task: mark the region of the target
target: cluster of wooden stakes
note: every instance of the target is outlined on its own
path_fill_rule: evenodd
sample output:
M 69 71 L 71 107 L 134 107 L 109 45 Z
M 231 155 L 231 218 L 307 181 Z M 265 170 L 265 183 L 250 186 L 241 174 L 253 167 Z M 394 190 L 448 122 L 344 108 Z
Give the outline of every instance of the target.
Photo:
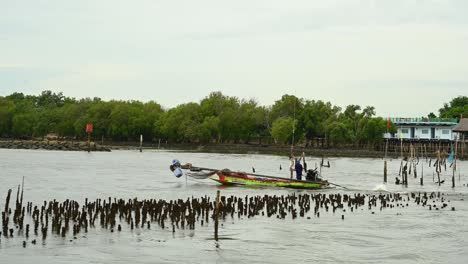
M 323 213 L 332 213 L 339 216 L 344 220 L 346 211 L 351 214 L 367 209 L 373 214 L 379 211 L 408 207 L 413 205 L 426 207 L 430 210 L 441 210 L 449 207 L 449 201 L 444 198 L 444 193 L 409 193 L 405 194 L 393 193 L 319 193 L 315 192 L 293 193 L 288 195 L 238 196 L 221 196 L 219 189 L 214 200 L 207 196 L 196 198 L 179 199 L 175 200 L 153 199 L 138 200 L 137 198 L 128 200 L 112 198 L 89 201 L 85 199 L 84 204 L 80 205 L 77 201 L 67 200 L 60 202 L 53 200 L 37 205 L 29 202 L 23 205 L 24 181 L 23 188 L 18 187 L 16 198 L 16 204 L 13 210 L 9 207 L 12 192 L 11 188 L 7 193 L 5 206 L 2 215 L 2 228 L 0 234 L 0 244 L 3 240 L 21 238 L 23 247 L 35 245 L 39 239 L 44 245 L 49 236 L 61 239 L 75 240 L 83 233 L 87 233 L 90 228 L 100 228 L 104 232 L 122 232 L 126 230 L 132 232 L 136 229 L 145 229 L 158 228 L 164 232 L 175 232 L 180 229 L 188 229 L 193 230 L 198 226 L 208 226 L 210 222 L 214 222 L 214 239 L 218 241 L 219 220 L 224 221 L 228 218 L 242 220 L 261 216 L 280 219 L 295 219 L 299 217 L 309 219 L 314 218 L 318 219 Z
M 425 163 L 428 164 L 429 168 L 434 167 L 433 175 L 433 182 L 437 183 L 439 186 L 445 182 L 445 180 L 441 180 L 442 167 L 447 172 L 447 162 L 452 170 L 452 176 L 451 180 L 453 189 L 455 187 L 455 183 L 457 168 L 457 157 L 456 153 L 457 145 L 455 147 L 455 152 L 450 161 L 448 161 L 449 156 L 447 151 L 438 149 L 435 153 L 433 163 L 433 158 L 429 158 L 424 147 L 424 151 L 420 149 L 416 146 L 410 145 L 408 151 L 408 156 L 404 157 L 402 152 L 401 156 L 402 158 L 398 175 L 395 179 L 395 184 L 401 184 L 407 186 L 408 184 L 408 175 L 414 175 L 414 178 L 418 178 L 418 166 L 420 162 L 420 159 L 425 159 Z M 421 163 L 420 185 L 424 185 L 424 162 Z M 387 183 L 387 159 L 385 154 L 384 169 L 384 183 Z M 437 181 L 435 181 L 435 176 L 437 176 Z M 459 174 L 459 182 L 460 180 L 460 172 Z

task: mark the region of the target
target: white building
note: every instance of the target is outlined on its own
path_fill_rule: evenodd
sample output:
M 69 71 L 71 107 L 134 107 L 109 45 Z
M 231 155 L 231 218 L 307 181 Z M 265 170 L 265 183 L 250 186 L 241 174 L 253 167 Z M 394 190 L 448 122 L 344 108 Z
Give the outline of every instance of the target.
M 456 119 L 446 118 L 390 118 L 390 121 L 397 127 L 397 132 L 393 134 L 388 133 L 383 137 L 390 138 L 412 140 L 454 140 L 454 134 L 451 130 L 458 124 Z

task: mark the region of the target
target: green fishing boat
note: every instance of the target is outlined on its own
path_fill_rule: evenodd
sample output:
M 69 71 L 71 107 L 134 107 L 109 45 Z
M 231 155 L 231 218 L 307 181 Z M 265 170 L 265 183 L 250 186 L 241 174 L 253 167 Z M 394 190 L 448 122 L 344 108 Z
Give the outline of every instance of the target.
M 320 176 L 316 169 L 314 170 L 307 170 L 306 180 L 300 180 L 271 176 L 236 171 L 232 171 L 227 169 L 222 170 L 218 169 L 198 167 L 194 166 L 190 163 L 183 165 L 181 165 L 179 161 L 175 159 L 170 166 L 170 169 L 178 179 L 185 174 L 189 177 L 197 179 L 210 179 L 215 181 L 224 185 L 237 185 L 263 187 L 279 187 L 299 189 L 321 189 L 328 188 L 332 185 L 336 185 L 320 178 Z
M 281 187 L 299 189 L 321 189 L 330 187 L 328 181 L 318 179 L 313 181 L 305 180 L 298 180 L 264 175 L 252 174 L 241 172 L 234 172 L 227 170 L 221 170 L 210 176 L 209 178 L 215 181 L 224 185 L 240 185 L 251 186 L 274 187 Z

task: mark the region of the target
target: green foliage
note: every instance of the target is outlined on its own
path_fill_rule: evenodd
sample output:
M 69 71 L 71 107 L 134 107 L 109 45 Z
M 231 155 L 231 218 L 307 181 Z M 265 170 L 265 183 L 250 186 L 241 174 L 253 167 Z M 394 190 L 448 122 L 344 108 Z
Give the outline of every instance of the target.
M 13 114 L 15 110 L 15 105 L 13 102 L 1 97 L 0 98 L 0 137 L 8 135 L 10 133 L 12 126 L 12 122 Z
M 265 124 L 266 116 L 265 109 L 258 106 L 257 102 L 253 100 L 248 101 L 242 101 L 239 108 L 238 113 L 238 126 L 237 124 L 238 137 L 245 142 L 249 142 L 252 136 L 259 137 L 263 135 L 266 128 Z
M 351 137 L 348 129 L 344 123 L 336 121 L 334 121 L 327 126 L 327 130 L 329 135 L 330 140 L 336 143 L 341 144 L 346 143 L 351 141 Z
M 289 117 L 278 117 L 274 122 L 272 126 L 272 130 L 271 133 L 275 141 L 275 142 L 282 143 L 289 143 L 290 139 L 292 138 L 293 132 L 293 128 L 295 124 L 295 122 L 293 118 Z
M 12 124 L 12 133 L 15 137 L 22 138 L 29 138 L 33 136 L 33 132 L 35 127 L 37 118 L 37 114 L 33 113 L 19 113 L 21 114 L 17 114 L 13 117 Z
M 203 99 L 200 103 L 200 114 L 204 117 L 217 117 L 219 121 L 217 128 L 217 133 L 216 137 L 218 142 L 228 141 L 233 140 L 237 140 L 239 137 L 239 128 L 238 123 L 240 118 L 238 115 L 240 106 L 239 101 L 237 97 L 233 97 L 225 96 L 220 92 L 213 92 L 207 97 Z
M 294 119 L 295 118 L 301 115 L 304 106 L 303 101 L 303 100 L 298 98 L 295 96 L 285 94 L 287 95 L 283 95 L 281 99 L 276 101 L 275 102 L 271 109 L 271 117 L 273 121 L 280 117 L 290 117 Z
M 367 120 L 366 124 L 363 129 L 362 134 L 362 138 L 360 139 L 364 142 L 370 143 L 372 145 L 378 143 L 382 141 L 382 135 L 386 132 L 387 128 L 387 121 L 379 117 L 377 118 L 371 118 Z
M 161 119 L 156 122 L 156 126 L 160 128 L 161 133 L 169 140 L 175 142 L 196 142 L 202 135 L 200 128 L 203 120 L 202 121 L 201 109 L 200 105 L 196 103 L 190 103 L 186 104 L 183 104 L 171 109 L 166 113 L 162 115 Z
M 387 130 L 387 121 L 379 117 L 375 117 L 375 108 L 368 106 L 363 109 L 358 105 L 349 105 L 344 110 L 327 102 L 298 98 L 293 95 L 284 95 L 271 106 L 259 106 L 255 100 L 244 100 L 224 95 L 220 92 L 213 92 L 198 103 L 194 102 L 184 104 L 166 110 L 154 101 L 144 103 L 136 101 L 104 101 L 99 98 L 86 98 L 78 100 L 50 91 L 45 91 L 37 96 L 16 93 L 0 98 L 0 137 L 15 137 L 19 138 L 42 137 L 50 133 L 57 133 L 60 137 L 86 139 L 85 127 L 88 122 L 94 124 L 93 138 L 97 140 L 102 138 L 120 141 L 138 141 L 141 134 L 145 141 L 162 139 L 170 142 L 223 143 L 249 142 L 253 139 L 260 140 L 273 138 L 275 142 L 282 144 L 301 143 L 302 139 L 311 140 L 318 137 L 327 138 L 335 144 L 376 144 L 382 140 L 382 136 Z M 467 115 L 468 97 L 456 97 L 440 111 L 442 117 L 457 117 L 461 114 Z M 389 132 L 395 132 L 395 127 L 392 123 Z
M 363 143 L 369 143 L 367 138 L 366 129 L 368 128 L 369 122 L 373 120 L 373 116 L 375 115 L 375 111 L 374 107 L 367 106 L 362 112 L 358 112 L 361 110 L 361 107 L 357 105 L 348 105 L 343 113 L 340 118 L 343 123 L 348 131 L 348 140 L 352 143 L 356 145 Z M 382 138 L 383 133 L 379 136 Z
M 299 128 L 304 131 L 306 139 L 311 139 L 315 137 L 325 137 L 328 131 L 327 126 L 336 120 L 337 116 L 341 108 L 337 107 L 333 107 L 330 102 L 325 103 L 321 101 L 310 101 L 306 101 L 306 102 L 299 117 Z
M 453 118 L 460 119 L 462 115 L 464 117 L 468 117 L 468 97 L 466 96 L 460 96 L 451 100 L 449 104 L 445 103 L 443 108 L 439 109 L 439 116 L 442 118 Z
M 59 107 L 63 106 L 65 102 L 65 98 L 61 92 L 57 94 L 52 92 L 48 90 L 41 92 L 41 94 L 36 99 L 36 105 L 40 107 L 45 107 L 49 108 L 54 107 Z

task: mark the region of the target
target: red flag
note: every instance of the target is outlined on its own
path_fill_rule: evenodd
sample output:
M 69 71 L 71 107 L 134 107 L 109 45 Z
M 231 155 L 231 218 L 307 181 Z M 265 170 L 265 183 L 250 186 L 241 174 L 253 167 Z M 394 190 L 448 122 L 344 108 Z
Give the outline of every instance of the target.
M 389 129 L 391 125 L 391 122 L 389 118 L 387 121 L 387 129 Z
M 93 124 L 89 123 L 87 124 L 86 125 L 86 132 L 88 133 L 92 133 L 93 129 Z

